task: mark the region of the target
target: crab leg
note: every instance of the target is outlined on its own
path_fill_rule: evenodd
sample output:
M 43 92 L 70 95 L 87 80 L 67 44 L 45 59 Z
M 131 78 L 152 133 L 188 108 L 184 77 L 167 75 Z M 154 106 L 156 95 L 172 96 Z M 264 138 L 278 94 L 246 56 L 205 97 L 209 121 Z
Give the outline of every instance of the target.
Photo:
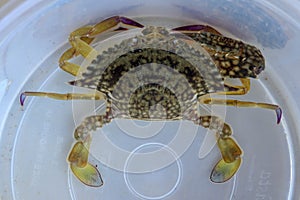
M 222 35 L 222 34 L 212 27 L 207 25 L 186 25 L 188 26 L 184 26 L 172 29 L 174 31 L 179 31 L 184 34 L 193 33 L 208 32 L 213 33 L 218 35 Z
M 93 41 L 95 36 L 107 32 L 112 32 L 118 30 L 125 30 L 135 28 L 143 28 L 144 26 L 133 20 L 125 17 L 113 16 L 98 23 L 94 25 L 86 26 L 78 29 L 72 32 L 69 37 L 69 41 L 72 47 L 62 54 L 59 60 L 59 66 L 65 71 L 75 76 L 79 73 L 80 66 L 67 61 L 79 54 L 86 58 L 92 53 L 96 52 L 89 44 Z
M 224 182 L 228 180 L 236 173 L 239 168 L 241 163 L 242 150 L 234 139 L 233 140 L 231 127 L 226 123 L 225 123 L 219 118 L 215 116 L 200 116 L 198 120 L 194 121 L 194 123 L 210 129 L 216 131 L 218 147 L 221 153 L 222 157 L 218 162 L 213 169 L 210 177 L 211 181 L 216 183 L 220 183 Z
M 240 78 L 240 80 L 242 84 L 241 86 L 233 85 L 226 83 L 224 84 L 225 88 L 229 91 L 222 92 L 218 92 L 217 94 L 224 95 L 242 95 L 247 94 L 250 90 L 250 79 L 248 78 Z
M 98 169 L 88 162 L 90 143 L 91 145 L 91 133 L 97 129 L 102 127 L 105 123 L 111 122 L 107 115 L 95 115 L 86 118 L 75 130 L 74 135 L 76 142 L 71 149 L 68 157 L 68 161 L 71 169 L 75 176 L 82 182 L 87 185 L 95 187 L 99 187 L 103 185 L 103 181 L 99 172 Z
M 102 93 L 97 91 L 96 93 L 87 94 L 73 93 L 69 93 L 61 94 L 57 93 L 39 92 L 23 92 L 20 96 L 20 102 L 23 107 L 25 100 L 27 96 L 32 96 L 45 97 L 60 100 L 97 100 L 101 100 L 105 99 L 105 97 Z
M 282 115 L 282 111 L 280 107 L 277 105 L 265 103 L 260 103 L 247 101 L 243 101 L 227 99 L 218 99 L 202 96 L 204 97 L 200 97 L 199 101 L 203 104 L 220 105 L 225 105 L 239 107 L 243 107 L 260 108 L 275 110 L 277 118 L 277 123 L 279 124 L 281 120 Z

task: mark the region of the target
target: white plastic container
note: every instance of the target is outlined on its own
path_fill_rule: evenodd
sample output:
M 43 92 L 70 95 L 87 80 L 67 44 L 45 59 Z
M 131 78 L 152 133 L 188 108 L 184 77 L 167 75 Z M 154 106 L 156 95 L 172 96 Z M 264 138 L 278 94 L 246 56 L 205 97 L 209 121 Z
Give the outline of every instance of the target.
M 0 199 L 116 199 L 275 199 L 299 199 L 300 191 L 296 188 L 300 183 L 300 163 L 299 159 L 300 147 L 300 103 L 300 57 L 298 52 L 300 44 L 300 2 L 295 0 L 262 1 L 232 0 L 199 0 L 131 1 L 125 0 L 95 1 L 91 0 L 79 1 L 15 1 L 3 2 L 0 8 L 0 128 Z M 274 113 L 259 109 L 247 109 L 227 108 L 226 120 L 232 127 L 236 137 L 244 151 L 243 164 L 235 177 L 229 181 L 222 184 L 215 184 L 209 181 L 210 171 L 220 156 L 216 147 L 199 158 L 199 153 L 206 131 L 188 122 L 156 123 L 147 123 L 118 120 L 106 126 L 94 135 L 92 159 L 102 174 L 105 184 L 99 188 L 92 188 L 84 185 L 75 178 L 69 170 L 66 158 L 73 142 L 73 130 L 78 122 L 73 118 L 74 112 L 71 102 L 55 101 L 50 99 L 36 98 L 28 99 L 24 108 L 20 107 L 19 98 L 20 93 L 26 90 L 37 91 L 72 92 L 73 88 L 64 83 L 73 78 L 58 68 L 58 58 L 69 46 L 67 39 L 70 32 L 81 26 L 94 23 L 114 15 L 122 15 L 133 18 L 145 24 L 172 27 L 190 24 L 209 24 L 224 33 L 255 45 L 261 49 L 265 57 L 267 65 L 259 80 L 253 80 L 251 92 L 239 99 L 263 102 L 272 102 L 280 105 L 284 112 L 281 124 L 276 125 Z M 137 162 L 136 153 L 155 152 L 161 150 L 160 154 L 149 158 L 148 162 L 157 163 L 168 158 L 175 160 L 161 169 L 145 173 L 125 172 Z M 149 134 L 137 136 L 141 130 L 145 131 Z M 106 141 L 113 143 L 108 146 Z M 178 148 L 182 154 L 178 155 Z

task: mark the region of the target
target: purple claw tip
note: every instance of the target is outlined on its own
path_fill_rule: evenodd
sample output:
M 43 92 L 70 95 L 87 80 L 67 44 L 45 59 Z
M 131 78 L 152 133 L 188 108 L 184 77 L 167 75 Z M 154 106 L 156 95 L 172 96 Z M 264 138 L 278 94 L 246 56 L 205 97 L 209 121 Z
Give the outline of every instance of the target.
M 186 26 L 178 27 L 171 30 L 180 31 L 199 31 L 205 29 L 206 27 L 202 25 L 190 25 Z
M 119 20 L 123 23 L 128 25 L 137 27 L 141 28 L 145 27 L 143 25 L 129 18 L 123 17 L 119 17 Z
M 26 94 L 24 93 L 23 92 L 20 96 L 20 102 L 21 106 L 23 106 L 26 98 Z
M 282 114 L 282 110 L 279 106 L 275 111 L 277 116 L 277 124 L 279 124 L 281 120 Z

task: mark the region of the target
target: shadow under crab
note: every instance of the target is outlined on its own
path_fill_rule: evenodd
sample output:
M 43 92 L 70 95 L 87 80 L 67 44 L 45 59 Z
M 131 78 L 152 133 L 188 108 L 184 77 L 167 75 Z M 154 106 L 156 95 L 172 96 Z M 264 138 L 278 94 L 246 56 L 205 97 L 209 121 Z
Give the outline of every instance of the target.
M 190 25 L 169 30 L 163 27 L 145 27 L 137 22 L 125 17 L 113 16 L 93 26 L 88 26 L 78 29 L 71 33 L 69 39 L 72 47 L 63 54 L 60 59 L 60 67 L 65 71 L 75 76 L 80 75 L 79 79 L 69 82 L 73 86 L 88 88 L 94 91 L 90 94 L 69 93 L 64 94 L 41 92 L 23 92 L 19 98 L 23 106 L 26 96 L 36 96 L 47 97 L 62 100 L 82 99 L 91 100 L 106 100 L 106 114 L 89 116 L 75 129 L 74 136 L 76 141 L 69 154 L 68 161 L 75 176 L 86 185 L 97 187 L 103 185 L 103 181 L 97 168 L 88 162 L 90 145 L 92 140 L 92 132 L 110 122 L 115 118 L 144 120 L 148 121 L 161 120 L 188 120 L 215 132 L 219 149 L 221 153 L 221 158 L 212 171 L 210 178 L 212 182 L 221 183 L 230 179 L 239 169 L 242 159 L 242 150 L 232 136 L 232 128 L 218 116 L 208 115 L 202 115 L 197 109 L 199 104 L 220 105 L 227 105 L 241 107 L 256 107 L 275 110 L 278 124 L 281 118 L 281 110 L 279 106 L 271 104 L 225 99 L 211 98 L 210 94 L 229 95 L 245 95 L 250 89 L 250 78 L 255 78 L 263 71 L 265 66 L 264 59 L 260 51 L 254 46 L 223 36 L 216 30 L 211 27 L 202 25 Z M 90 46 L 96 36 L 105 32 L 124 31 L 135 28 L 139 28 L 139 34 L 128 38 L 100 53 Z M 79 54 L 86 58 L 96 55 L 89 66 L 83 70 L 77 65 L 67 61 L 73 57 Z M 234 85 L 226 83 L 226 79 L 235 78 L 240 79 L 241 85 Z M 140 78 L 135 80 L 135 75 Z M 158 109 L 159 104 L 163 109 Z

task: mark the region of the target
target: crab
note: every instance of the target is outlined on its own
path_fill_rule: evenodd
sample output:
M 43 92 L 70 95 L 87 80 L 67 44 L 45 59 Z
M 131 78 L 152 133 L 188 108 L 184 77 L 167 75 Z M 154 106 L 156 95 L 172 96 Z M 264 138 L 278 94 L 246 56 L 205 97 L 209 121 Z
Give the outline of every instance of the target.
M 241 165 L 243 152 L 241 148 L 233 137 L 231 126 L 218 116 L 210 115 L 203 115 L 198 108 L 200 104 L 213 105 L 224 105 L 240 107 L 254 107 L 267 109 L 275 111 L 277 118 L 277 123 L 281 121 L 282 111 L 278 105 L 213 97 L 210 95 L 245 95 L 250 89 L 250 78 L 256 78 L 265 68 L 264 58 L 260 50 L 254 46 L 235 39 L 223 36 L 219 31 L 207 25 L 189 25 L 171 29 L 163 27 L 145 26 L 134 20 L 123 16 L 113 16 L 102 21 L 97 24 L 80 28 L 70 34 L 69 41 L 72 47 L 63 53 L 59 61 L 60 68 L 70 74 L 79 78 L 68 83 L 73 86 L 82 87 L 91 89 L 92 93 L 67 93 L 63 94 L 57 93 L 24 91 L 20 96 L 20 101 L 23 106 L 26 96 L 33 96 L 46 97 L 61 100 L 104 100 L 106 104 L 106 110 L 104 114 L 97 114 L 86 117 L 74 131 L 75 142 L 70 150 L 67 160 L 74 175 L 83 183 L 89 186 L 98 187 L 103 185 L 102 177 L 98 169 L 89 162 L 89 148 L 92 141 L 92 133 L 117 118 L 151 121 L 166 120 L 164 121 L 189 120 L 198 125 L 211 130 L 215 132 L 217 145 L 220 151 L 221 157 L 212 169 L 210 180 L 215 183 L 222 183 L 227 181 L 236 174 Z M 96 51 L 92 45 L 95 38 L 105 33 L 125 33 L 131 30 L 139 30 L 138 34 L 129 37 L 101 52 Z M 79 54 L 92 60 L 89 65 L 85 68 L 68 61 Z M 237 79 L 241 83 L 236 85 L 227 81 L 231 79 Z

